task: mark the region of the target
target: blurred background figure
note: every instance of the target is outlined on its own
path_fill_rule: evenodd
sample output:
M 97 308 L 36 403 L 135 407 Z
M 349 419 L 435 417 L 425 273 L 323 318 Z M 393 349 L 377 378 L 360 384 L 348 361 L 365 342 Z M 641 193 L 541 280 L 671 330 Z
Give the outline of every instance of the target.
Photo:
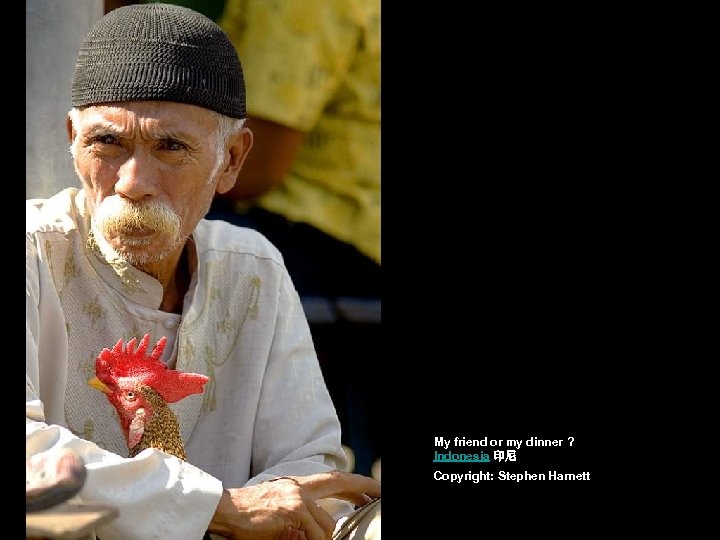
M 208 217 L 258 229 L 280 249 L 304 305 L 323 372 L 343 426 L 343 443 L 352 449 L 356 473 L 370 474 L 373 462 L 379 471 L 380 445 L 379 429 L 380 347 L 381 268 L 380 237 L 380 0 L 227 0 L 218 21 L 234 42 L 246 74 L 247 88 L 248 127 L 254 132 L 254 145 L 233 189 L 215 202 Z
M 78 52 L 84 37 L 93 25 L 104 13 L 104 0 L 80 0 L 60 3 L 56 0 L 26 0 L 26 198 L 47 197 L 66 187 L 81 187 L 74 170 L 68 149 L 67 135 L 64 120 L 69 110 L 71 81 Z

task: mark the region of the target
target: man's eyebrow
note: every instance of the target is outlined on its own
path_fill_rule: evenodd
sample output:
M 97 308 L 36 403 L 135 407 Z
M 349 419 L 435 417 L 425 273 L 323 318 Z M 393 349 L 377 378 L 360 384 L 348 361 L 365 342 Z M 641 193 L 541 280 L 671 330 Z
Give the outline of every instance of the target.
M 172 139 L 187 142 L 198 143 L 197 137 L 181 130 L 172 130 L 155 126 L 147 127 L 147 138 L 155 140 L 161 140 Z M 114 135 L 119 137 L 126 136 L 124 130 L 118 126 L 110 122 L 99 121 L 87 127 L 83 133 L 84 137 L 91 138 L 102 135 Z
M 105 135 L 109 134 L 118 135 L 122 134 L 122 130 L 114 124 L 105 122 L 98 122 L 92 124 L 83 131 L 83 136 L 91 138 L 100 135 Z
M 172 130 L 155 126 L 152 126 L 147 129 L 148 134 L 151 138 L 159 140 L 169 139 L 173 139 L 181 141 L 190 141 L 195 142 L 197 141 L 197 137 L 181 130 Z

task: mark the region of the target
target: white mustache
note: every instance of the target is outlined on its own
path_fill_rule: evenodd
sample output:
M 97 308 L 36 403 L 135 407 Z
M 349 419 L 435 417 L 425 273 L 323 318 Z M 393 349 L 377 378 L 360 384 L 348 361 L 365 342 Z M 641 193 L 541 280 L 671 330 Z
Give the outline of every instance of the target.
M 98 208 L 94 216 L 95 223 L 98 229 L 106 238 L 130 230 L 142 230 L 159 232 L 171 238 L 176 238 L 180 230 L 180 218 L 170 207 L 157 201 L 131 202 L 116 195 L 105 199 Z

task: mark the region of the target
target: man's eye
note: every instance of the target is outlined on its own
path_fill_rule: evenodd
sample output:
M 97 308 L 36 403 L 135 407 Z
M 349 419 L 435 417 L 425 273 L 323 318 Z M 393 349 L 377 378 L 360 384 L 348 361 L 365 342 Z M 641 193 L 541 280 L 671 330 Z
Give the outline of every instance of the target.
M 174 151 L 179 151 L 184 150 L 188 147 L 186 145 L 179 141 L 171 139 L 166 139 L 159 142 L 159 147 L 161 150 Z
M 118 144 L 118 138 L 113 135 L 101 135 L 94 138 L 93 141 L 96 142 L 103 144 L 111 145 Z

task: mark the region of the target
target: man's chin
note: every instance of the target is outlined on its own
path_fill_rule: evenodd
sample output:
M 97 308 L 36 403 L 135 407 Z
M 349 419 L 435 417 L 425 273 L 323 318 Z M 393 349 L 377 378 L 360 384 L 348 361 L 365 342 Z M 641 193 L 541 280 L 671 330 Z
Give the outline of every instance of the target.
M 154 241 L 152 234 L 148 234 L 144 235 L 119 235 L 114 239 L 113 244 L 117 250 L 121 252 L 127 249 L 147 248 L 153 244 L 159 243 Z
M 126 250 L 120 253 L 121 258 L 128 264 L 142 270 L 152 264 L 157 263 L 163 259 L 166 253 L 162 252 L 143 250 Z
M 113 239 L 112 244 L 115 251 L 128 263 L 135 266 L 139 266 L 160 261 L 169 254 L 175 244 L 165 237 L 159 238 L 158 235 L 150 235 L 146 237 L 131 237 L 119 236 Z

